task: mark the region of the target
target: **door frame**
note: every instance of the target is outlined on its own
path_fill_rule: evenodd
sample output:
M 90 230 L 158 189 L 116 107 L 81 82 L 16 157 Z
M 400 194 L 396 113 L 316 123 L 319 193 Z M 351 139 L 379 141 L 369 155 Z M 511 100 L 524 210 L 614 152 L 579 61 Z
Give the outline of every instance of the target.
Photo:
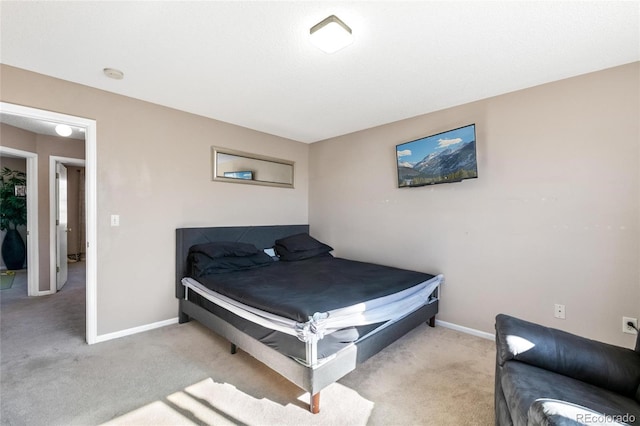
M 56 156 L 49 156 L 49 204 L 50 210 L 49 214 L 50 246 L 50 288 L 49 293 L 53 294 L 57 292 L 57 273 L 56 269 L 57 263 L 57 246 L 56 242 L 57 238 L 56 229 L 56 207 L 57 203 L 56 180 L 56 167 L 59 162 L 64 165 L 68 165 L 81 167 L 85 167 L 86 174 L 86 163 L 85 159 Z M 86 205 L 85 207 L 85 216 L 86 214 Z
M 11 155 L 26 159 L 26 178 L 27 212 L 27 235 L 26 239 L 27 263 L 27 296 L 34 296 L 42 295 L 39 289 L 39 266 L 38 235 L 38 155 L 35 153 L 2 146 L 0 146 L 0 154 L 7 155 Z M 45 290 L 44 294 L 49 294 Z
M 88 344 L 96 343 L 97 339 L 97 124 L 95 120 L 19 105 L 4 102 L 0 102 L 0 111 L 19 116 L 65 124 L 85 129 L 85 155 L 86 227 L 86 339 Z M 31 244 L 33 248 L 39 244 Z

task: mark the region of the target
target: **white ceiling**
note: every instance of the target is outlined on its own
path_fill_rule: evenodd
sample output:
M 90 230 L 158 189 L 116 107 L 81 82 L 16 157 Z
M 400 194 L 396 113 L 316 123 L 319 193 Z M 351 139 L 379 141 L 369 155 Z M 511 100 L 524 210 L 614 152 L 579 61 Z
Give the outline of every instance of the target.
M 640 60 L 640 1 L 434 2 L 430 1 L 354 2 L 297 1 L 159 2 L 66 2 L 1 1 L 0 62 L 36 72 L 308 143 L 540 84 Z M 352 27 L 355 43 L 332 55 L 324 54 L 308 41 L 309 28 L 332 13 Z M 108 79 L 102 71 L 107 66 L 124 71 L 124 80 Z
M 0 112 L 0 122 L 3 123 L 38 134 L 52 136 L 61 137 L 56 133 L 55 128 L 58 123 L 49 121 L 39 120 L 33 118 Z M 67 138 L 72 139 L 85 140 L 85 129 L 77 127 L 71 127 L 72 131 L 71 135 Z

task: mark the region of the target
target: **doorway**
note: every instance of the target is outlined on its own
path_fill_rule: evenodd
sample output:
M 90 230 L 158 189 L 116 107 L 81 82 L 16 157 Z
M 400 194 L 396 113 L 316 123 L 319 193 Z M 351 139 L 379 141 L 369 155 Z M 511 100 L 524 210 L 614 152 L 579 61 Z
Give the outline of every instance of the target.
M 27 283 L 27 296 L 36 296 L 41 295 L 39 288 L 39 264 L 38 243 L 38 187 L 37 182 L 38 158 L 36 153 L 0 146 L 0 155 L 5 156 L 9 156 L 15 158 L 24 159 L 26 163 L 26 187 L 27 209 L 27 228 L 24 240 L 26 245 Z
M 86 172 L 84 159 L 55 156 L 49 156 L 49 185 L 50 201 L 50 218 L 49 222 L 50 232 L 50 280 L 52 293 L 61 290 L 67 280 L 67 270 L 70 253 L 74 256 L 76 261 L 81 261 L 85 254 L 86 241 L 84 237 L 86 233 L 85 219 L 86 213 L 84 191 L 79 191 L 81 180 L 84 187 L 84 176 Z M 70 207 L 75 203 L 75 208 Z
M 97 248 L 96 244 L 97 226 L 97 159 L 96 148 L 97 144 L 96 121 L 89 119 L 2 102 L 0 102 L 0 113 L 31 119 L 63 124 L 84 129 L 85 133 L 85 177 L 86 243 L 86 341 L 90 344 L 96 343 L 97 339 Z M 37 211 L 34 218 L 29 218 L 37 236 Z M 30 246 L 30 250 L 34 250 L 37 257 L 37 237 Z M 55 279 L 50 284 L 49 292 L 55 292 Z M 32 181 L 37 188 L 37 175 L 30 179 L 28 174 L 27 179 Z M 37 167 L 33 167 L 33 172 L 37 174 Z M 37 189 L 31 193 L 37 195 Z

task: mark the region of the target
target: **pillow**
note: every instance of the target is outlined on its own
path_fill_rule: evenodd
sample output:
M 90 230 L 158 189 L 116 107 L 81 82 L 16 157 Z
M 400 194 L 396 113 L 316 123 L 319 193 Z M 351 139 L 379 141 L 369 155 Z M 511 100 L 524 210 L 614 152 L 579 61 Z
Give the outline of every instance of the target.
M 189 254 L 194 253 L 201 253 L 213 259 L 228 256 L 247 256 L 256 254 L 259 251 L 253 244 L 237 242 L 222 241 L 218 242 L 212 242 L 195 245 L 189 248 Z
M 333 250 L 333 248 L 315 239 L 305 232 L 280 239 L 275 241 L 275 249 L 282 261 L 293 261 L 306 259 L 322 255 L 332 256 L 328 253 Z
M 188 260 L 190 265 L 191 277 L 198 278 L 207 275 L 224 273 L 244 270 L 267 266 L 274 263 L 272 258 L 263 252 L 259 251 L 254 254 L 246 256 L 227 256 L 212 258 L 204 253 L 198 252 L 190 253 Z
M 307 233 L 300 233 L 276 240 L 275 244 L 277 248 L 279 246 L 290 252 L 297 252 L 323 248 L 327 249 L 332 252 L 333 248 L 313 238 Z

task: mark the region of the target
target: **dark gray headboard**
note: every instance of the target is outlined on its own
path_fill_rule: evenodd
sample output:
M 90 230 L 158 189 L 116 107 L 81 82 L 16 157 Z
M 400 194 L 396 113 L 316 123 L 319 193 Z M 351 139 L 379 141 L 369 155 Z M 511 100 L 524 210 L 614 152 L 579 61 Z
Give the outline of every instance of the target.
M 256 226 L 222 227 L 180 228 L 176 229 L 176 298 L 184 298 L 184 287 L 180 282 L 187 274 L 187 258 L 190 246 L 197 244 L 216 241 L 229 241 L 251 243 L 260 249 L 274 247 L 275 240 L 299 233 L 309 233 L 309 225 L 277 225 L 273 226 Z

